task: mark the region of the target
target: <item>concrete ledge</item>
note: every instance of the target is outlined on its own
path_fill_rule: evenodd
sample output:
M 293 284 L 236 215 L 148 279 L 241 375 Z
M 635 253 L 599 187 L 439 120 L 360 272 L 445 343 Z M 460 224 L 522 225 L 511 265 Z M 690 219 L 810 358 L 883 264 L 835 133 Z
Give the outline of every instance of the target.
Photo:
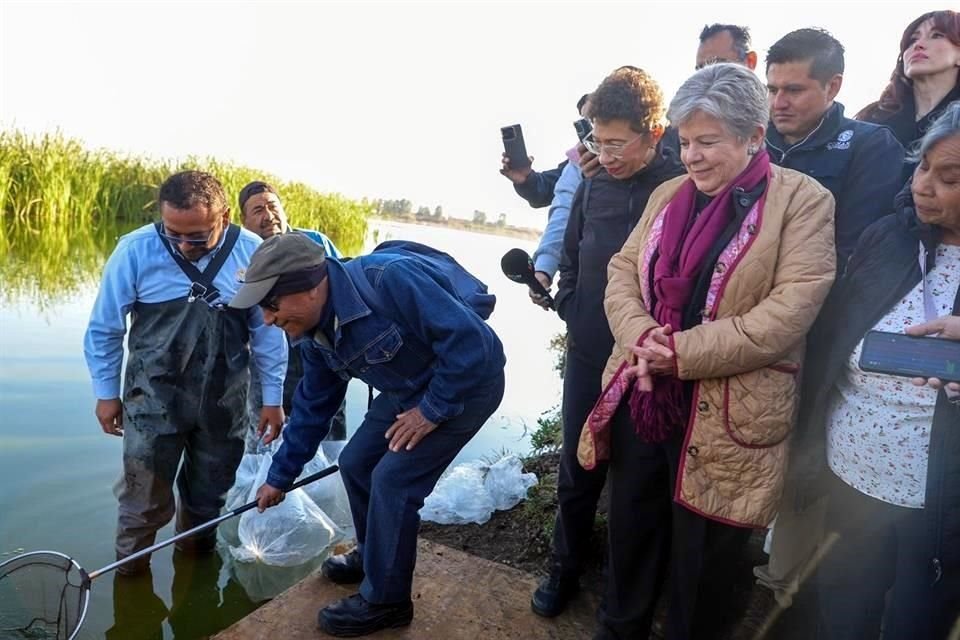
M 572 640 L 592 638 L 597 599 L 584 592 L 573 602 L 567 612 L 555 619 L 545 620 L 530 611 L 530 598 L 538 580 L 531 574 L 421 539 L 418 544 L 418 561 L 413 588 L 415 615 L 412 625 L 403 629 L 385 630 L 371 636 L 378 640 L 399 639 L 485 640 L 500 639 L 538 640 L 543 639 Z M 329 637 L 316 627 L 316 616 L 320 607 L 356 592 L 356 587 L 333 585 L 318 573 L 310 576 L 237 623 L 215 636 L 213 640 L 303 640 Z

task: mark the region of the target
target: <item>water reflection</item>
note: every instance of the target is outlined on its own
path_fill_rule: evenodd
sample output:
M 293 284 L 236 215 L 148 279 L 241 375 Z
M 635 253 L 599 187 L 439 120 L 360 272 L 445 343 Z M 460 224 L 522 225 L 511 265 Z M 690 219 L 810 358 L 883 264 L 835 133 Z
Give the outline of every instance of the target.
M 174 570 L 169 608 L 162 597 L 156 595 L 152 571 L 133 576 L 115 575 L 113 585 L 114 624 L 105 633 L 106 640 L 164 640 L 163 622 L 167 623 L 174 640 L 197 640 L 211 636 L 254 610 L 257 606 L 231 577 L 221 589 L 219 584 L 222 562 L 219 554 L 189 555 L 174 550 L 172 562 Z
M 61 300 L 75 295 L 85 287 L 97 282 L 103 264 L 120 236 L 143 223 L 106 221 L 92 225 L 69 218 L 57 224 L 40 224 L 30 220 L 4 216 L 0 220 L 0 300 L 4 305 L 19 301 L 31 301 L 42 309 L 47 309 Z

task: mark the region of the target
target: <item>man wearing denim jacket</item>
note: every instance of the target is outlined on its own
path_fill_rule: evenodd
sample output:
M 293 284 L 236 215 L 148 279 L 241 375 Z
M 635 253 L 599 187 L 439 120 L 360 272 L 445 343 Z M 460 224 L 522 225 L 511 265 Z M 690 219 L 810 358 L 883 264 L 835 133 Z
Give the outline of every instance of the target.
M 261 305 L 265 324 L 280 326 L 292 340 L 300 340 L 305 373 L 296 391 L 284 440 L 257 495 L 260 510 L 277 504 L 314 454 L 346 392 L 348 381 L 355 376 L 380 390 L 359 428 L 339 456 L 340 471 L 348 494 L 358 542 L 356 550 L 324 561 L 323 574 L 336 583 L 360 583 L 359 592 L 319 611 L 319 626 L 333 636 L 355 636 L 411 623 L 413 612 L 411 590 L 421 506 L 444 470 L 499 405 L 503 395 L 505 358 L 500 340 L 479 315 L 439 282 L 443 281 L 425 260 L 383 252 L 359 257 L 350 270 L 337 259 L 326 257 L 321 247 L 301 234 L 280 234 L 267 239 L 253 255 L 243 285 L 231 304 L 239 308 Z M 355 285 L 354 277 L 367 280 Z

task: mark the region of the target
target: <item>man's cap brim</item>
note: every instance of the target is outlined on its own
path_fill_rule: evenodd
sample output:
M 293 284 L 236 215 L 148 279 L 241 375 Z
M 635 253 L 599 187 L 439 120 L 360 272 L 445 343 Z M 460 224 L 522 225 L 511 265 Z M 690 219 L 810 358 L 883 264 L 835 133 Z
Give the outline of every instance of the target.
M 243 284 L 228 305 L 228 307 L 242 309 L 246 309 L 254 306 L 260 303 L 274 286 L 280 277 L 278 275 L 255 282 L 248 282 Z

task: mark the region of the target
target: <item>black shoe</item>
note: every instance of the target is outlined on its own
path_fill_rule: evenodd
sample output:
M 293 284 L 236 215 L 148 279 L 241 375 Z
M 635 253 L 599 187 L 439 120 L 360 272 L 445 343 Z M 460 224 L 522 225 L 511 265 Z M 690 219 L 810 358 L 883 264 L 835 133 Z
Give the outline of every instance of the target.
M 355 548 L 346 554 L 331 556 L 322 563 L 321 570 L 322 574 L 334 583 L 341 584 L 361 583 L 365 576 L 362 563 L 362 557 L 358 549 Z
M 531 609 L 538 615 L 549 618 L 557 616 L 565 610 L 569 602 L 579 591 L 579 577 L 564 574 L 555 569 L 549 576 L 542 580 L 538 588 L 534 593 L 531 600 Z
M 384 629 L 409 625 L 413 617 L 413 605 L 411 601 L 388 604 L 376 604 L 368 602 L 358 593 L 341 600 L 320 610 L 318 614 L 318 625 L 326 634 L 338 637 L 353 637 L 365 635 Z

